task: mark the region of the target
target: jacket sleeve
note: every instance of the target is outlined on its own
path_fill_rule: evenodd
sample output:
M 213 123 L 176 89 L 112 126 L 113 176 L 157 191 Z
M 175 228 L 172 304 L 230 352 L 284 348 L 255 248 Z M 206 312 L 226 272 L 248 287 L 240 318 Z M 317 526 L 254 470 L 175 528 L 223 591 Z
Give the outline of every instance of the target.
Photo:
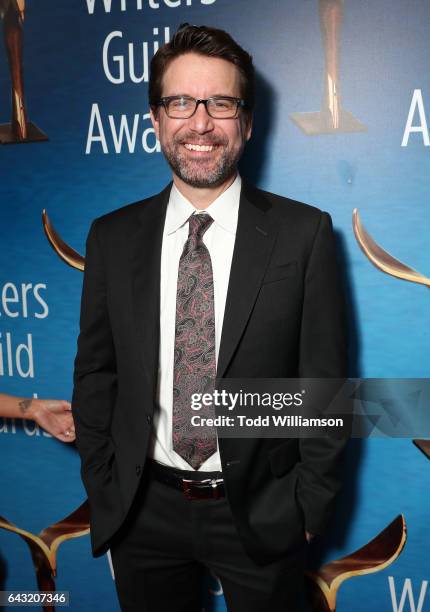
M 98 224 L 96 220 L 92 225 L 87 239 L 86 254 L 80 318 L 80 329 L 74 374 L 74 388 L 72 402 L 72 408 L 76 429 L 78 450 L 81 458 L 81 471 L 83 480 L 90 498 L 93 491 L 93 479 L 99 483 L 108 476 L 109 467 L 114 455 L 114 449 L 110 434 L 110 427 L 117 391 L 117 378 L 115 353 L 108 311 L 106 274 L 98 237 Z
M 346 375 L 347 353 L 344 297 L 341 286 L 335 248 L 335 242 L 330 215 L 322 213 L 309 258 L 305 278 L 305 284 L 300 341 L 299 376 L 303 378 L 318 378 L 343 379 Z M 314 534 L 321 533 L 331 514 L 335 495 L 340 486 L 339 471 L 342 452 L 346 444 L 346 439 L 326 438 L 304 438 L 300 440 L 300 452 L 301 460 L 298 466 L 299 479 L 298 492 L 299 501 L 304 511 L 306 530 Z

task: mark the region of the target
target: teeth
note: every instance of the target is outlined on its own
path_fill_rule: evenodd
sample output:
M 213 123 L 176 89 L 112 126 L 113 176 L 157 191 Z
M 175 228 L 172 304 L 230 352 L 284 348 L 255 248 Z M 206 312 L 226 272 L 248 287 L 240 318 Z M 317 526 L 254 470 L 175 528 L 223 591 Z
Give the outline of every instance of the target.
M 215 146 L 211 145 L 200 145 L 187 143 L 183 146 L 189 150 L 198 151 L 203 151 L 208 152 L 213 150 Z

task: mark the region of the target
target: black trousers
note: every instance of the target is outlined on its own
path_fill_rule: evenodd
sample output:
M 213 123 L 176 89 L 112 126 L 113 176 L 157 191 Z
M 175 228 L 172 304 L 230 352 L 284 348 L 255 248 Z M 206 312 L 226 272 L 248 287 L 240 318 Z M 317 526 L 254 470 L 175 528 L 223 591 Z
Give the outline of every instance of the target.
M 111 543 L 111 553 L 119 602 L 123 612 L 201 612 L 202 608 L 208 612 L 212 609 L 209 603 L 205 608 L 203 591 L 204 577 L 207 568 L 220 579 L 228 612 L 302 612 L 303 570 L 303 555 L 299 555 L 292 564 L 291 559 L 262 566 L 255 564 L 245 552 L 233 523 L 229 504 L 225 498 L 205 500 L 189 500 L 179 491 L 148 477 L 142 483 L 128 518 Z

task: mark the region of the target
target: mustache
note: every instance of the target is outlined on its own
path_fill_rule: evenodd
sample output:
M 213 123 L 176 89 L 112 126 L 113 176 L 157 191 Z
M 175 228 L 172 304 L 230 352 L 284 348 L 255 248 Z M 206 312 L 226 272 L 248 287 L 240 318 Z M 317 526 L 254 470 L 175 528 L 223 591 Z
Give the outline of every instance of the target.
M 175 138 L 175 143 L 178 144 L 186 144 L 186 143 L 203 146 L 220 145 L 224 145 L 224 146 L 228 144 L 228 139 L 219 137 L 210 136 L 206 136 L 203 138 L 199 138 L 194 134 L 186 134 L 179 137 Z

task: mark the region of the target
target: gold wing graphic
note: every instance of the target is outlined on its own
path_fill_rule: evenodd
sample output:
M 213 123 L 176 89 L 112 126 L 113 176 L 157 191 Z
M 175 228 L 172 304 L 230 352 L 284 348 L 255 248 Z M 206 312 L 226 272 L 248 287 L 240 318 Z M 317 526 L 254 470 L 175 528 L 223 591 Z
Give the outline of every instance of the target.
M 416 447 L 429 459 L 430 459 L 430 440 L 414 439 L 413 442 Z
M 353 213 L 353 228 L 355 236 L 359 245 L 367 257 L 377 268 L 390 275 L 403 280 L 424 285 L 430 288 L 430 279 L 395 258 L 375 242 L 362 225 L 359 215 L 358 210 L 354 208 Z
M 353 228 L 356 239 L 364 253 L 368 258 L 377 268 L 390 275 L 400 279 L 415 283 L 422 284 L 430 288 L 430 279 L 393 257 L 375 242 L 371 236 L 367 233 L 362 224 L 359 216 L 358 209 L 353 209 Z M 430 459 L 430 440 L 413 440 L 413 443 Z
M 85 266 L 85 258 L 63 241 L 52 225 L 45 209 L 42 211 L 42 221 L 44 230 L 49 242 L 58 255 L 65 263 L 78 270 L 83 271 Z
M 307 572 L 307 592 L 313 608 L 317 612 L 335 612 L 337 593 L 342 583 L 347 579 L 383 570 L 396 560 L 400 554 L 406 542 L 406 523 L 403 515 L 400 515 L 373 539 L 360 549 L 345 557 L 328 563 L 315 572 Z
M 53 577 L 56 575 L 56 555 L 58 548 L 62 542 L 74 538 L 80 537 L 88 534 L 90 530 L 89 525 L 89 507 L 87 499 L 82 505 L 69 515 L 60 521 L 43 529 L 38 535 L 34 534 L 18 527 L 3 517 L 0 517 L 0 527 L 22 537 L 29 547 L 31 551 L 37 574 L 40 570 L 43 574 L 47 564 Z

